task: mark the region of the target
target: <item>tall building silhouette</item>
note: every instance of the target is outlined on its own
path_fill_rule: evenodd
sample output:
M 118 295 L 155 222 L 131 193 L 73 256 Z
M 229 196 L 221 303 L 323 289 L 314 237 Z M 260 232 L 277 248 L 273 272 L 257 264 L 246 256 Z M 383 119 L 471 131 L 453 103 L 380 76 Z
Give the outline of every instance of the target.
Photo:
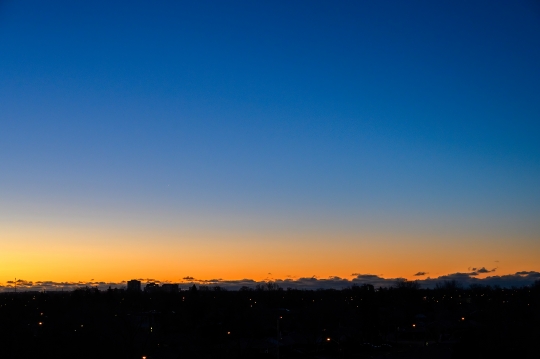
M 141 291 L 141 281 L 137 280 L 131 280 L 127 282 L 127 290 L 130 291 Z

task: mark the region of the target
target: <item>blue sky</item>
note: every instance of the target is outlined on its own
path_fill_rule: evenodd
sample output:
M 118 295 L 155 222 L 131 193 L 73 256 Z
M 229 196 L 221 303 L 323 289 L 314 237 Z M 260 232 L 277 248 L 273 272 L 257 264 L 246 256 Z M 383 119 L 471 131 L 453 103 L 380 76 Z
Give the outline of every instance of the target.
M 0 193 L 0 211 L 7 220 L 24 223 L 41 218 L 60 223 L 81 221 L 99 226 L 111 221 L 127 227 L 143 222 L 152 227 L 183 225 L 199 228 L 213 226 L 255 231 L 280 226 L 301 232 L 316 228 L 326 232 L 346 228 L 355 233 L 366 227 L 420 230 L 432 226 L 441 230 L 502 230 L 529 241 L 538 239 L 540 204 L 540 6 L 534 1 L 423 1 L 167 2 L 134 2 L 6 1 L 0 5 Z

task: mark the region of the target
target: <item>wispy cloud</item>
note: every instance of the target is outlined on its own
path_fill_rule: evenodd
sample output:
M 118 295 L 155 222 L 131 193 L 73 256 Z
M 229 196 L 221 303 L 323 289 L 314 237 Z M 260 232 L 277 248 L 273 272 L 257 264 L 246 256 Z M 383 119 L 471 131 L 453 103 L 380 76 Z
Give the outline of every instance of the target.
M 484 267 L 482 267 L 475 271 L 478 273 L 488 273 L 493 272 L 497 269 L 495 268 L 491 270 L 489 270 Z

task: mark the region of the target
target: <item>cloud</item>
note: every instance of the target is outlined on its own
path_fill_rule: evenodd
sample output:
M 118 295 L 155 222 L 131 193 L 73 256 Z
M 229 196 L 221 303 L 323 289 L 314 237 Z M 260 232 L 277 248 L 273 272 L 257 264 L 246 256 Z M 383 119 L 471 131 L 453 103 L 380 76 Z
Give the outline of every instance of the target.
M 493 272 L 497 269 L 495 268 L 491 270 L 487 270 L 485 267 L 483 267 L 479 269 L 478 268 L 477 273 L 488 273 Z
M 424 276 L 430 272 L 416 272 L 418 273 L 414 274 L 414 276 Z
M 395 285 L 396 282 L 401 279 L 401 280 L 404 278 L 384 278 L 377 275 L 369 274 L 357 274 L 356 277 L 351 280 L 352 284 L 361 285 L 366 284 L 370 284 L 376 287 L 389 287 Z
M 496 276 L 489 276 L 485 278 L 476 278 L 477 274 L 471 273 L 455 273 L 443 276 L 433 279 L 427 279 L 420 281 L 423 287 L 432 288 L 438 283 L 450 280 L 454 280 L 463 286 L 476 285 L 508 287 L 519 287 L 531 285 L 535 282 L 533 281 L 540 279 L 540 272 L 531 271 L 527 272 L 523 271 L 512 274 Z
M 519 271 L 521 272 L 516 272 L 517 275 L 525 275 L 534 274 L 537 272 L 531 271 Z
M 483 274 L 492 272 L 496 271 L 497 268 L 495 268 L 491 270 L 489 270 L 484 267 L 469 267 L 468 270 L 473 272 L 470 273 L 476 273 L 472 275 L 474 275 Z
M 376 276 L 378 275 L 364 274 L 359 274 L 352 280 L 371 280 L 382 279 L 382 277 Z
M 137 278 L 134 280 L 136 280 L 147 283 L 151 282 L 154 283 L 159 283 L 157 284 L 161 283 L 161 281 L 156 279 L 148 278 Z M 124 283 L 127 281 L 123 281 Z
M 78 288 L 91 287 L 97 288 L 101 290 L 105 290 L 109 288 L 109 286 L 113 288 L 119 288 L 125 286 L 125 281 L 121 282 L 66 282 L 44 281 L 37 281 L 33 282 L 20 279 L 16 281 L 17 290 L 28 291 L 70 291 Z M 15 282 L 9 281 L 4 284 L 0 283 L 0 292 L 9 292 L 15 290 Z

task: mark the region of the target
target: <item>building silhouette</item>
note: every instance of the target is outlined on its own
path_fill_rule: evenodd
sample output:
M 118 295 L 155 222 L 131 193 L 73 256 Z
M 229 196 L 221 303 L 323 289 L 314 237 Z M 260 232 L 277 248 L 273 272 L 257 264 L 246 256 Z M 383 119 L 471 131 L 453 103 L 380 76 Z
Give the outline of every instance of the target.
M 145 292 L 150 293 L 160 292 L 160 288 L 159 284 L 152 282 L 148 282 L 150 283 L 147 283 L 144 289 Z
M 164 292 L 171 293 L 175 293 L 179 292 L 179 286 L 178 284 L 174 284 L 166 283 L 167 284 L 162 284 L 161 289 Z
M 141 281 L 137 280 L 131 280 L 127 282 L 127 290 L 130 291 L 141 291 Z

